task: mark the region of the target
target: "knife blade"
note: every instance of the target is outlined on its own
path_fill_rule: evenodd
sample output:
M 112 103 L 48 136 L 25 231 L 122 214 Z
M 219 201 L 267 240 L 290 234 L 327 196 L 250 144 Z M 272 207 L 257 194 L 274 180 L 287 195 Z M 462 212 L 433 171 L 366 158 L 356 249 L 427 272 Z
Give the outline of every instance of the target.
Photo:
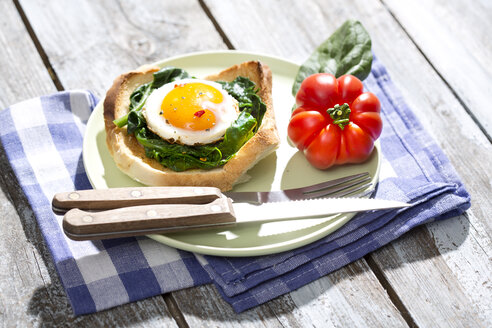
M 408 207 L 411 204 L 387 200 L 360 198 L 333 198 L 267 203 L 257 205 L 246 203 L 233 203 L 228 197 L 220 197 L 209 203 L 203 204 L 173 204 L 133 206 L 97 212 L 89 212 L 78 209 L 72 209 L 65 214 L 63 221 L 63 227 L 66 235 L 70 238 L 76 240 L 88 240 L 184 231 L 197 229 L 227 227 L 239 224 L 253 223 L 258 224 L 267 222 L 284 221 L 306 218 L 321 218 L 335 214 Z

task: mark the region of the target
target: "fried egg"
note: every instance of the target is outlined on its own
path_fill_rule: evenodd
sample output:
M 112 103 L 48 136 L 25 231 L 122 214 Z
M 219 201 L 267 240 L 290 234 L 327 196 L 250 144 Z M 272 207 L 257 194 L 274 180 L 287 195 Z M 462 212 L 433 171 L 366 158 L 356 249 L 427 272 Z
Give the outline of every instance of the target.
M 212 143 L 223 138 L 226 130 L 235 120 L 238 116 L 239 111 L 237 101 L 225 91 L 219 83 L 197 79 L 184 79 L 166 84 L 152 92 L 146 102 L 143 112 L 146 119 L 148 128 L 163 139 L 173 143 L 175 142 L 188 145 Z

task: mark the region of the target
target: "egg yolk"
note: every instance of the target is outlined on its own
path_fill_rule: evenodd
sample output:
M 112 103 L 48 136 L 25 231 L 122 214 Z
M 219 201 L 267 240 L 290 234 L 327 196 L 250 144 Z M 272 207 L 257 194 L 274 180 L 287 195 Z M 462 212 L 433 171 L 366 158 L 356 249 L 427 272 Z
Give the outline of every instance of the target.
M 203 83 L 195 82 L 183 84 L 176 83 L 173 89 L 167 94 L 163 100 L 160 113 L 167 122 L 175 127 L 189 130 L 198 131 L 206 130 L 212 128 L 216 122 L 216 118 L 213 110 L 214 104 L 220 104 L 223 100 L 223 96 L 221 92 L 212 86 Z

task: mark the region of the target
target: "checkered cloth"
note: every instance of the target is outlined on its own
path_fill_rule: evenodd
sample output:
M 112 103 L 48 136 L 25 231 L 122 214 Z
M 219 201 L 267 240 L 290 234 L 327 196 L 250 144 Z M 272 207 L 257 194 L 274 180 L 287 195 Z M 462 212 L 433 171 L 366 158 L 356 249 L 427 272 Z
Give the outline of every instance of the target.
M 243 258 L 228 258 L 198 255 L 174 249 L 144 237 L 78 242 L 66 238 L 61 227 L 61 218 L 51 212 L 51 199 L 56 192 L 91 188 L 82 164 L 82 139 L 86 122 L 97 101 L 90 92 L 82 91 L 63 92 L 22 102 L 0 112 L 0 138 L 14 172 L 35 214 L 41 231 L 50 250 L 61 281 L 76 315 L 91 313 L 129 302 L 189 287 L 213 282 L 224 298 L 238 313 L 300 287 L 339 268 L 392 241 L 414 227 L 429 222 L 459 215 L 470 207 L 470 198 L 454 170 L 441 150 L 423 129 L 389 78 L 383 66 L 375 59 L 371 75 L 364 81 L 366 89 L 375 93 L 381 101 L 384 127 L 380 140 L 383 159 L 380 180 L 375 197 L 414 203 L 412 208 L 359 215 L 333 234 L 304 247 L 275 255 Z

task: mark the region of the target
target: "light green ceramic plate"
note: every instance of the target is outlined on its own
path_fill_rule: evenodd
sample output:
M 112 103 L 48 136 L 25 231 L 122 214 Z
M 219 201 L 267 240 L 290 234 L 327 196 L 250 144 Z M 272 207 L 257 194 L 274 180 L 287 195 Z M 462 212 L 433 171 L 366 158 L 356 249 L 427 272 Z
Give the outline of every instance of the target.
M 241 191 L 260 191 L 275 190 L 305 186 L 347 175 L 368 171 L 376 182 L 379 174 L 380 160 L 378 145 L 368 161 L 362 164 L 336 167 L 323 171 L 313 168 L 297 150 L 288 143 L 286 132 L 294 99 L 291 93 L 291 87 L 299 66 L 294 63 L 280 58 L 258 54 L 232 51 L 195 53 L 172 58 L 157 62 L 159 66 L 171 65 L 185 69 L 195 77 L 203 77 L 239 63 L 250 60 L 260 60 L 269 66 L 273 74 L 273 101 L 277 125 L 281 139 L 281 144 L 278 150 L 261 161 L 247 173 L 251 178 L 248 182 L 238 185 L 234 190 Z M 252 256 L 276 253 L 293 249 L 313 242 L 333 232 L 352 218 L 353 214 L 332 216 L 322 219 L 308 219 L 274 223 L 243 225 L 226 230 L 219 229 L 161 235 L 150 235 L 149 237 L 164 244 L 177 248 L 198 253 L 223 256 Z M 83 157 L 86 171 L 93 188 L 98 189 L 117 187 L 137 186 L 141 185 L 118 170 L 106 147 L 102 104 L 102 100 L 95 109 L 88 122 L 83 147 Z

